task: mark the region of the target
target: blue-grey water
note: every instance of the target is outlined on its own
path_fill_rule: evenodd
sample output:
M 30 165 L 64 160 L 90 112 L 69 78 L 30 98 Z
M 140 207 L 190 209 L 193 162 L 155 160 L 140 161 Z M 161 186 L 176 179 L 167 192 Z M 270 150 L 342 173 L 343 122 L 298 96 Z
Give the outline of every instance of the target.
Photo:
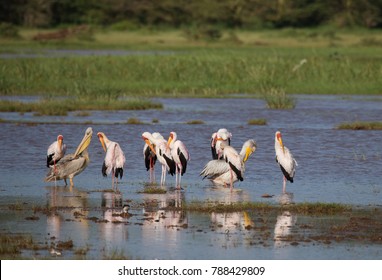
M 297 233 L 308 217 L 285 213 L 264 217 L 259 213 L 207 213 L 164 211 L 161 207 L 194 201 L 219 202 L 253 201 L 257 202 L 278 203 L 282 200 L 282 174 L 275 161 L 274 146 L 274 132 L 280 130 L 283 134 L 283 142 L 292 152 L 298 163 L 294 184 L 287 183 L 288 198 L 295 202 L 328 202 L 348 204 L 355 206 L 381 206 L 382 202 L 382 131 L 372 130 L 367 131 L 339 130 L 335 129 L 339 123 L 357 121 L 382 121 L 382 98 L 358 96 L 311 96 L 297 95 L 295 110 L 269 110 L 263 100 L 241 98 L 227 99 L 157 99 L 165 105 L 163 110 L 131 111 L 90 111 L 85 117 L 73 112 L 63 117 L 35 116 L 31 113 L 0 113 L 0 119 L 13 121 L 0 123 L 0 210 L 1 232 L 27 233 L 42 243 L 72 240 L 76 248 L 88 248 L 85 258 L 98 259 L 119 253 L 126 257 L 143 259 L 382 259 L 382 245 L 378 244 L 344 242 L 340 243 L 301 242 L 296 246 L 279 237 Z M 167 194 L 145 194 L 141 193 L 149 179 L 144 165 L 142 151 L 144 143 L 140 135 L 145 131 L 157 131 L 167 138 L 170 131 L 175 131 L 188 148 L 191 158 L 182 182 L 183 191 L 174 191 L 175 177 L 168 176 L 166 182 Z M 209 144 L 212 133 L 223 126 L 233 134 L 231 145 L 239 151 L 245 139 L 254 138 L 257 143 L 257 150 L 247 162 L 244 182 L 236 182 L 234 192 L 214 186 L 208 181 L 198 175 L 211 156 Z M 91 163 L 84 172 L 74 178 L 74 188 L 64 187 L 64 182 L 46 183 L 43 179 L 47 171 L 45 164 L 47 147 L 62 133 L 69 153 L 74 152 L 88 126 L 93 128 L 94 134 L 89 149 Z M 97 131 L 103 131 L 111 140 L 119 142 L 126 155 L 125 174 L 119 185 L 120 194 L 105 193 L 101 190 L 111 189 L 111 177 L 104 178 L 101 173 L 104 152 L 96 136 Z M 57 207 L 54 213 L 33 212 L 38 219 L 25 219 L 39 205 Z M 130 204 L 133 216 L 126 218 L 117 215 L 123 204 Z M 248 119 L 266 119 L 267 124 L 263 126 L 247 125 Z M 341 222 L 341 217 L 332 217 L 322 224 L 322 228 Z M 257 230 L 265 221 L 274 228 L 266 233 Z M 61 258 L 78 258 L 72 250 L 62 252 Z M 146 124 L 131 125 L 125 124 L 129 118 L 136 118 Z M 20 211 L 9 211 L 9 205 L 19 205 Z M 193 120 L 202 120 L 204 124 L 185 124 Z M 46 257 L 51 256 L 47 250 L 38 253 Z M 159 165 L 156 169 L 156 180 L 160 179 Z M 27 251 L 24 256 L 30 257 L 35 253 Z M 270 194 L 273 198 L 263 198 L 262 194 Z M 245 229 L 252 222 L 252 230 Z

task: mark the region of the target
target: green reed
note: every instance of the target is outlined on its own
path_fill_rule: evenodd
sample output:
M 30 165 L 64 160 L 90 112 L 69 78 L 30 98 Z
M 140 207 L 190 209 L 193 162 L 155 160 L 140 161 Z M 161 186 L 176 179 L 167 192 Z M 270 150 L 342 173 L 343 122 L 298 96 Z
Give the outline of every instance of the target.
M 283 91 L 292 94 L 381 94 L 382 82 L 380 78 L 381 68 L 381 58 L 373 48 L 338 48 L 306 49 L 273 47 L 273 48 L 260 47 L 252 48 L 245 47 L 241 48 L 205 48 L 176 51 L 170 54 L 160 55 L 149 54 L 119 57 L 108 56 L 51 58 L 26 58 L 0 59 L 0 95 L 47 95 L 51 97 L 68 96 L 72 97 L 98 99 L 103 101 L 125 96 L 170 97 L 188 96 L 193 97 L 218 97 L 241 93 L 257 96 L 274 91 Z

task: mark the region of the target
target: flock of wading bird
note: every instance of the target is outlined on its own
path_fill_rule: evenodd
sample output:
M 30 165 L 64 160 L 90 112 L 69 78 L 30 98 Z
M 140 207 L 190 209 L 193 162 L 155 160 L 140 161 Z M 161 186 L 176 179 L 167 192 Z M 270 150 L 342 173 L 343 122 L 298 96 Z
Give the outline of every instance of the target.
M 234 182 L 238 181 L 243 181 L 246 161 L 256 149 L 256 142 L 252 139 L 245 141 L 239 154 L 234 148 L 230 146 L 232 134 L 226 128 L 222 128 L 211 135 L 211 143 L 212 159 L 204 167 L 200 174 L 204 178 L 210 179 L 215 185 L 229 186 L 232 192 Z M 175 180 L 176 189 L 181 189 L 181 177 L 185 174 L 190 156 L 185 144 L 177 138 L 176 132 L 171 132 L 167 141 L 159 132 L 154 133 L 144 132 L 141 136 L 145 143 L 143 149 L 143 155 L 146 168 L 150 175 L 150 183 L 155 183 L 155 175 L 154 168 L 157 161 L 162 165 L 161 180 L 161 186 L 165 186 L 166 174 L 175 175 Z M 67 184 L 66 178 L 70 180 L 70 186 L 73 186 L 73 177 L 79 174 L 86 168 L 89 163 L 89 155 L 87 150 L 92 137 L 93 131 L 91 127 L 86 129 L 84 137 L 74 153 L 65 155 L 66 150 L 66 146 L 63 142 L 63 135 L 58 135 L 57 140 L 48 147 L 47 154 L 47 166 L 50 170 L 44 180 L 48 182 L 64 179 L 66 186 Z M 102 167 L 102 175 L 106 177 L 108 174 L 112 174 L 112 184 L 113 190 L 118 182 L 118 178 L 122 179 L 125 161 L 126 161 L 124 153 L 118 143 L 110 140 L 103 132 L 98 132 L 97 135 L 106 154 L 104 160 Z M 293 183 L 297 163 L 288 148 L 283 145 L 281 131 L 275 132 L 275 146 L 276 160 L 282 170 L 283 176 L 283 193 L 285 193 L 287 180 Z

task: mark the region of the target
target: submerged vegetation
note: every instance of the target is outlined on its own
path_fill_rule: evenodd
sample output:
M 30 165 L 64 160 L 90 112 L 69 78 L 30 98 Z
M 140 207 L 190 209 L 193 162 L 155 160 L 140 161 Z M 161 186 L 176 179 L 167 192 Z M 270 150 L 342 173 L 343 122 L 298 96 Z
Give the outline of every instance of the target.
M 373 122 L 355 121 L 357 122 L 347 123 L 343 123 L 337 126 L 337 129 L 357 130 L 382 130 L 382 122 Z

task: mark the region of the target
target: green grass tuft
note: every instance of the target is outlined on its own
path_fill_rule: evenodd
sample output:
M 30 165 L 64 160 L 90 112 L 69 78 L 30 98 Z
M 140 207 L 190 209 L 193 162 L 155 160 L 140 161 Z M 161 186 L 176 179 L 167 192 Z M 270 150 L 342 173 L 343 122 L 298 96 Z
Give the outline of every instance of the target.
M 189 120 L 191 121 L 187 121 L 186 124 L 195 125 L 201 124 L 205 124 L 205 122 L 201 120 Z
M 271 109 L 293 109 L 295 106 L 295 101 L 292 97 L 288 96 L 283 88 L 272 87 L 268 87 L 270 88 L 264 89 L 263 97 L 267 104 L 267 107 Z
M 343 123 L 337 126 L 337 129 L 352 130 L 382 130 L 382 122 L 369 122 L 355 121 L 357 122 L 347 123 Z
M 149 185 L 145 187 L 144 190 L 139 192 L 139 193 L 150 194 L 163 194 L 167 193 L 166 189 L 152 185 Z
M 144 124 L 144 122 L 143 122 L 137 118 L 129 118 L 126 123 L 129 124 L 133 125 Z
M 85 98 L 81 99 L 67 99 L 63 100 L 55 99 L 46 99 L 36 102 L 27 103 L 16 101 L 0 100 L 0 112 L 21 112 L 19 113 L 33 112 L 37 116 L 41 115 L 54 116 L 66 116 L 68 112 L 80 110 L 80 111 L 85 110 L 89 111 L 92 110 L 135 110 L 158 109 L 164 108 L 162 104 L 145 100 L 137 101 L 139 100 L 111 100 L 102 98 L 96 99 L 90 99 Z
M 267 123 L 268 122 L 264 119 L 250 119 L 252 120 L 248 120 L 248 125 L 266 125 Z

